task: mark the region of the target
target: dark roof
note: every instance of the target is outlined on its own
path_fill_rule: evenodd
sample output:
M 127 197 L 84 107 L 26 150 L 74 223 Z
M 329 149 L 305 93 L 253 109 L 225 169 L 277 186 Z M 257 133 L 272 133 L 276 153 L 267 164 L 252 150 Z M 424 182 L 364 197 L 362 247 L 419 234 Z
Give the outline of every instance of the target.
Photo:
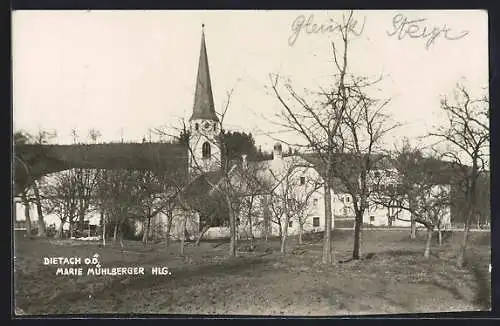
M 197 211 L 204 212 L 216 210 L 225 204 L 222 197 L 218 192 L 214 190 L 212 185 L 218 185 L 223 176 L 222 171 L 206 172 L 198 176 L 187 185 L 182 191 L 180 195 L 183 203 L 188 205 L 192 209 Z
M 212 171 L 214 172 L 209 172 L 201 174 L 194 178 L 183 190 L 182 194 L 185 198 L 189 197 L 192 198 L 196 198 L 202 196 L 211 195 L 214 191 L 212 185 L 217 185 L 223 177 L 222 171 Z
M 204 31 L 202 31 L 202 36 L 200 53 L 197 77 L 193 113 L 190 120 L 197 119 L 205 119 L 218 121 L 215 111 L 212 89 L 209 69 L 208 58 L 206 48 Z
M 32 144 L 15 146 L 14 153 L 31 168 L 31 173 L 37 176 L 72 168 L 130 169 L 139 170 L 154 170 L 167 171 L 175 181 L 181 183 L 187 178 L 188 152 L 182 145 L 169 143 L 112 143 L 108 144 L 88 144 L 66 145 L 40 145 Z M 15 174 L 24 172 L 20 163 L 16 168 Z

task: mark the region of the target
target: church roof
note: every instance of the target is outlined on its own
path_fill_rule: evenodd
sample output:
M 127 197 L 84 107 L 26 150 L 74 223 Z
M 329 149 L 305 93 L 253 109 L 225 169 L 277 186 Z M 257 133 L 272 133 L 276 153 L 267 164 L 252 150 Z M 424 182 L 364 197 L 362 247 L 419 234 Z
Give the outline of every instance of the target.
M 214 188 L 214 186 L 218 185 L 223 177 L 222 170 L 210 171 L 199 175 L 188 183 L 181 193 L 181 199 L 183 203 L 188 205 L 191 209 L 202 212 L 207 213 L 207 210 L 212 210 L 223 205 L 223 198 Z
M 218 121 L 218 119 L 215 110 L 212 89 L 206 47 L 204 29 L 202 32 L 201 46 L 198 69 L 195 93 L 195 97 L 193 109 L 193 113 L 190 120 L 199 119 L 205 119 Z

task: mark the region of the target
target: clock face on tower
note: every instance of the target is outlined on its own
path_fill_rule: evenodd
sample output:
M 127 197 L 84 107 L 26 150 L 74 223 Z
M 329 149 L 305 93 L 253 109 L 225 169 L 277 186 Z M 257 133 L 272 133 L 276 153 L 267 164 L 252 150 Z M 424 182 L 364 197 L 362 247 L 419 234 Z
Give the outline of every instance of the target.
M 203 126 L 205 130 L 208 130 L 210 127 L 210 123 L 209 122 L 205 122 Z

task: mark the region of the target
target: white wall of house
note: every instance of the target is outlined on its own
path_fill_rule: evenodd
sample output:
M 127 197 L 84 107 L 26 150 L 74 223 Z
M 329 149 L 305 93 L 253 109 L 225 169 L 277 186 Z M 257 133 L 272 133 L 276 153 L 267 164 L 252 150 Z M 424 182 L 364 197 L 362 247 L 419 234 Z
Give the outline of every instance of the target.
M 186 221 L 187 239 L 191 240 L 195 239 L 199 232 L 199 214 L 188 214 L 181 210 L 174 210 L 172 216 L 172 222 L 170 232 L 170 239 L 175 241 L 181 239 L 183 235 L 183 229 L 184 217 L 186 217 Z M 168 228 L 168 215 L 162 212 L 161 212 L 151 219 L 150 226 L 150 231 L 149 233 L 152 238 L 159 239 L 163 239 L 167 238 Z M 135 220 L 134 222 L 136 235 L 141 235 L 146 225 L 148 223 L 147 219 L 142 220 Z

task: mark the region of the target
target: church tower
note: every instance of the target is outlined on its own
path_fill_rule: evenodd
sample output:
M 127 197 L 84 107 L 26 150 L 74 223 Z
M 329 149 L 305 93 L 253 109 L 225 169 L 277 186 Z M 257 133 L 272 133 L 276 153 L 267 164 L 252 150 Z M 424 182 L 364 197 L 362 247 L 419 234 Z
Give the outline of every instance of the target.
M 194 101 L 193 112 L 189 120 L 191 137 L 190 138 L 189 166 L 191 175 L 219 170 L 221 166 L 221 152 L 218 143 L 218 137 L 220 133 L 219 119 L 216 114 L 214 105 L 205 39 L 204 28 L 202 24 L 202 32 L 201 45 Z

